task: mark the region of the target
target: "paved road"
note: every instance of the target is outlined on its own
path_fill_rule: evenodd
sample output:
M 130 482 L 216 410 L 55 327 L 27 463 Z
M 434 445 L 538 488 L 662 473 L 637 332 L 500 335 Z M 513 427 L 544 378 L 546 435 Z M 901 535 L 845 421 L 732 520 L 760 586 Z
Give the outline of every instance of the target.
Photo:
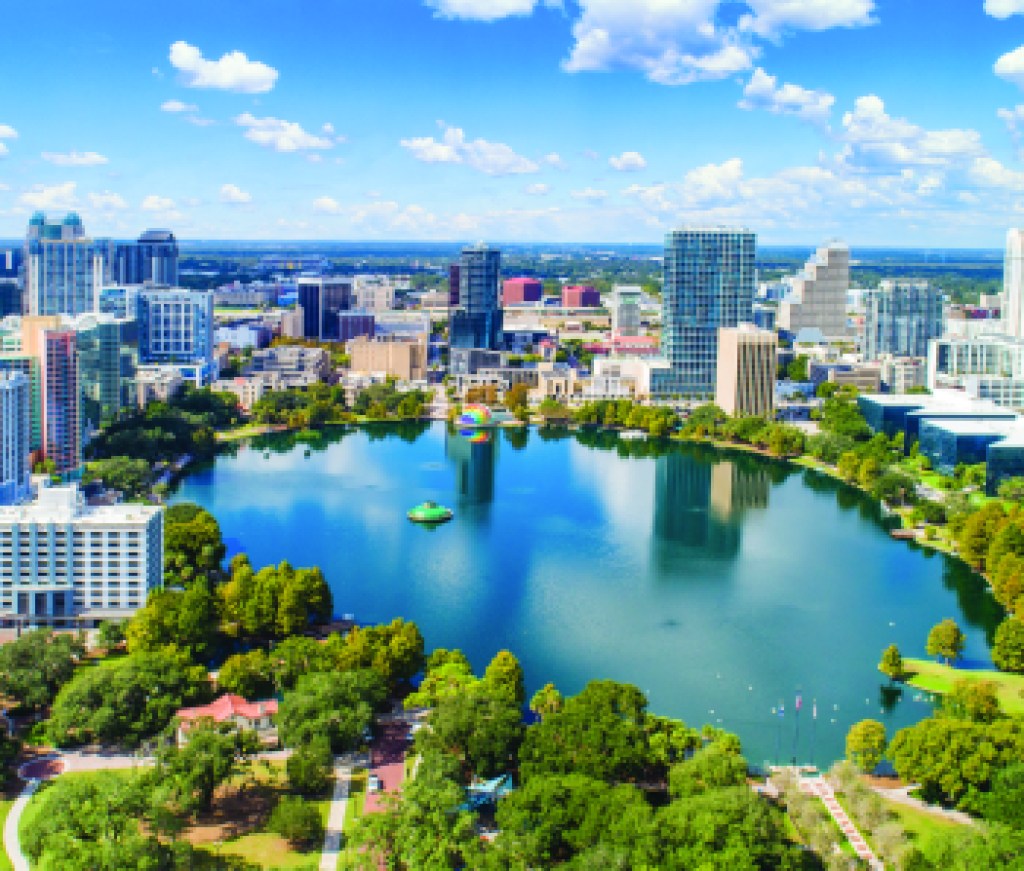
M 897 788 L 887 788 L 873 784 L 869 784 L 872 789 L 882 797 L 892 801 L 953 822 L 965 825 L 974 825 L 976 820 L 964 812 L 929 804 L 909 794 L 921 787 L 915 784 Z
M 364 805 L 364 813 L 378 812 L 383 809 L 381 798 L 385 792 L 398 793 L 404 777 L 405 752 L 408 745 L 407 735 L 409 730 L 408 723 L 400 719 L 378 725 L 379 733 L 371 748 L 371 763 L 369 774 L 376 775 L 381 781 L 381 791 L 367 793 Z
M 327 823 L 323 850 L 319 867 L 320 871 L 335 871 L 338 865 L 342 841 L 342 836 L 351 781 L 352 768 L 350 764 L 335 760 L 335 785 Z

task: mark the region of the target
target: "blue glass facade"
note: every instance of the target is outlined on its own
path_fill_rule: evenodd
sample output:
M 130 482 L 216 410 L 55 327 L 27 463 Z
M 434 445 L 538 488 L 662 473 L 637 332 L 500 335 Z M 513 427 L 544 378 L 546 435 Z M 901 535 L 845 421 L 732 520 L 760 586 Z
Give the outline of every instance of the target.
M 1007 440 L 991 444 L 987 450 L 986 489 L 988 495 L 996 495 L 1000 484 L 1007 479 L 1015 477 L 1024 477 L 1024 442 Z
M 997 432 L 955 432 L 943 426 L 941 421 L 923 420 L 920 426 L 919 444 L 920 452 L 929 458 L 934 469 L 946 475 L 951 475 L 959 464 L 970 465 L 987 462 L 988 447 L 1005 438 L 1005 434 Z
M 500 250 L 481 245 L 463 249 L 459 266 L 459 293 L 458 302 L 450 308 L 449 329 L 449 343 L 451 348 L 478 348 L 496 350 L 502 346 L 503 313 L 500 304 L 500 277 L 501 257 Z
M 714 396 L 716 385 L 719 328 L 733 326 L 753 320 L 753 302 L 756 288 L 755 275 L 756 235 L 750 231 L 722 229 L 675 230 L 667 234 L 665 243 L 662 330 L 662 350 L 669 364 L 668 370 L 652 373 L 652 392 L 661 395 L 676 395 L 689 399 L 707 399 Z

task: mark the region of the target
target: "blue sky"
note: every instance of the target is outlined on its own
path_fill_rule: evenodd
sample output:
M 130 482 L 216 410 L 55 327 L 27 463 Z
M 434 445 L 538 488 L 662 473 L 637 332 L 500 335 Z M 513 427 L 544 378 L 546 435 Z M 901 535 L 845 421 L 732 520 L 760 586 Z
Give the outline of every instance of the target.
M 1007 227 L 1024 224 L 1024 0 L 359 0 L 184 0 L 155 7 L 99 0 L 85 4 L 38 0 L 6 8 L 0 63 L 0 236 L 20 237 L 31 211 L 78 209 L 90 234 L 130 237 L 150 226 L 167 226 L 186 239 L 420 239 L 522 241 L 658 242 L 670 227 L 696 223 L 747 225 L 767 244 L 814 244 L 836 236 L 856 245 L 1001 246 Z

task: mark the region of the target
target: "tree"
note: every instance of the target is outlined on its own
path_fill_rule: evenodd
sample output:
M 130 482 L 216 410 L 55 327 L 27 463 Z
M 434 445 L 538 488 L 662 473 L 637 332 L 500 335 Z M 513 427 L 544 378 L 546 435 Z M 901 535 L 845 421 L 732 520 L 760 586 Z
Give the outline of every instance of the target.
M 354 627 L 345 638 L 337 657 L 337 667 L 341 669 L 372 668 L 385 678 L 392 692 L 424 668 L 424 642 L 421 632 L 415 623 L 397 618 L 389 624 L 371 627 Z
M 903 659 L 898 647 L 896 644 L 890 644 L 883 653 L 877 669 L 888 677 L 892 681 L 900 681 L 904 673 Z
M 837 467 L 839 474 L 845 481 L 852 482 L 856 479 L 859 471 L 861 462 L 857 453 L 853 450 L 849 450 L 839 456 L 837 463 Z
M 874 457 L 869 456 L 862 460 L 858 469 L 857 476 L 858 483 L 865 489 L 872 489 L 882 474 L 882 467 L 878 460 Z
M 334 758 L 331 752 L 330 742 L 326 736 L 317 735 L 309 742 L 298 747 L 289 758 L 286 765 L 289 782 L 293 790 L 306 795 L 322 795 L 333 779 Z
M 277 720 L 282 741 L 287 746 L 298 747 L 309 743 L 318 736 L 326 736 L 333 752 L 339 753 L 354 749 L 358 746 L 365 730 L 371 725 L 374 712 L 387 697 L 387 687 L 380 675 L 370 668 L 339 673 L 318 672 L 301 676 L 294 689 L 284 695 Z
M 511 386 L 505 393 L 505 402 L 511 412 L 516 412 L 522 409 L 528 409 L 528 404 L 529 390 L 526 384 L 518 383 Z
M 542 718 L 563 709 L 564 699 L 553 683 L 548 683 L 534 694 L 531 699 L 529 705 L 530 710 Z
M 199 575 L 208 575 L 219 570 L 226 551 L 219 526 L 212 514 L 194 503 L 181 502 L 169 507 L 164 514 L 165 573 L 172 584 L 186 584 Z
M 272 812 L 268 825 L 269 829 L 279 834 L 295 847 L 307 846 L 311 847 L 320 843 L 325 835 L 321 815 L 315 804 L 310 803 L 297 796 L 283 796 Z
M 1024 622 L 1016 617 L 1006 617 L 996 630 L 992 652 L 993 661 L 998 669 L 1009 672 L 1024 673 Z
M 126 500 L 136 499 L 147 493 L 152 482 L 153 473 L 151 464 L 143 459 L 135 459 L 124 456 L 101 460 L 97 460 L 87 463 L 82 480 L 86 484 L 99 479 L 107 488 L 120 491 Z
M 97 634 L 99 642 L 108 651 L 116 647 L 125 641 L 125 623 L 121 621 L 104 620 L 100 623 Z
M 673 766 L 669 773 L 669 790 L 674 799 L 702 794 L 712 789 L 744 785 L 747 777 L 747 762 L 735 749 L 722 742 L 714 742 L 698 750 L 689 758 Z
M 977 681 L 959 680 L 954 683 L 952 690 L 942 698 L 942 713 L 947 716 L 982 723 L 992 723 L 1000 714 L 1000 709 L 995 682 L 985 680 Z
M 203 658 L 208 654 L 216 641 L 219 622 L 217 604 L 204 577 L 200 578 L 185 590 L 171 589 L 156 590 L 150 593 L 145 606 L 129 622 L 125 631 L 129 653 L 150 652 L 173 647 L 187 651 L 192 657 Z
M 1008 500 L 1019 501 L 1024 500 L 1024 477 L 1010 477 L 1002 481 L 999 485 L 997 491 L 1000 498 Z
M 872 772 L 882 760 L 887 744 L 885 728 L 880 722 L 870 719 L 865 719 L 855 724 L 850 729 L 846 738 L 846 757 L 861 770 L 868 773 Z
M 798 355 L 787 365 L 786 375 L 789 380 L 800 382 L 806 382 L 809 378 L 809 359 L 807 355 Z
M 231 656 L 221 665 L 217 675 L 217 683 L 220 690 L 239 695 L 249 700 L 264 698 L 274 693 L 275 688 L 274 672 L 270 656 L 259 648 L 248 652 Z
M 940 656 L 946 661 L 947 665 L 961 656 L 964 649 L 966 640 L 964 634 L 954 620 L 947 618 L 932 628 L 928 636 L 926 647 L 926 651 L 929 656 Z
M 78 638 L 66 634 L 56 635 L 48 630 L 39 629 L 25 634 L 21 638 L 0 646 L 0 693 L 13 699 L 22 706 L 30 710 L 39 710 L 51 704 L 58 691 L 75 673 L 76 664 L 84 654 L 84 647 Z
M 240 759 L 240 752 L 243 746 L 238 733 L 225 733 L 211 722 L 200 722 L 189 729 L 186 743 L 182 746 L 168 745 L 158 752 L 156 765 L 152 775 L 154 785 L 159 785 L 169 798 L 176 816 L 187 816 L 196 811 L 206 812 L 210 810 L 215 789 L 233 774 Z
M 1024 833 L 1024 763 L 1017 763 L 1001 770 L 993 778 L 991 791 L 984 798 L 981 809 L 982 815 L 988 820 L 1004 824 Z
M 506 649 L 497 653 L 485 670 L 483 681 L 497 691 L 504 692 L 520 707 L 525 703 L 525 681 L 522 667 L 516 657 Z

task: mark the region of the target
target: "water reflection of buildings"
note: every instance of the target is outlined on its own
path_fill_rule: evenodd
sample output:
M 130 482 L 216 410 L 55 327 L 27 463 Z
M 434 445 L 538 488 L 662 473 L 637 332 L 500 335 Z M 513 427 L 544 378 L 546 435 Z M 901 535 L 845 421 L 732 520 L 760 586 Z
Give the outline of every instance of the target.
M 473 504 L 490 504 L 494 497 L 494 484 L 497 449 L 496 433 L 490 430 L 479 429 L 448 432 L 446 438 L 446 456 L 455 465 L 456 488 L 461 502 Z
M 767 470 L 727 460 L 711 463 L 688 455 L 680 451 L 671 451 L 657 460 L 655 493 L 654 534 L 659 558 L 668 564 L 675 557 L 686 559 L 697 557 L 734 559 L 740 548 L 742 515 L 745 510 L 767 508 L 770 480 Z

